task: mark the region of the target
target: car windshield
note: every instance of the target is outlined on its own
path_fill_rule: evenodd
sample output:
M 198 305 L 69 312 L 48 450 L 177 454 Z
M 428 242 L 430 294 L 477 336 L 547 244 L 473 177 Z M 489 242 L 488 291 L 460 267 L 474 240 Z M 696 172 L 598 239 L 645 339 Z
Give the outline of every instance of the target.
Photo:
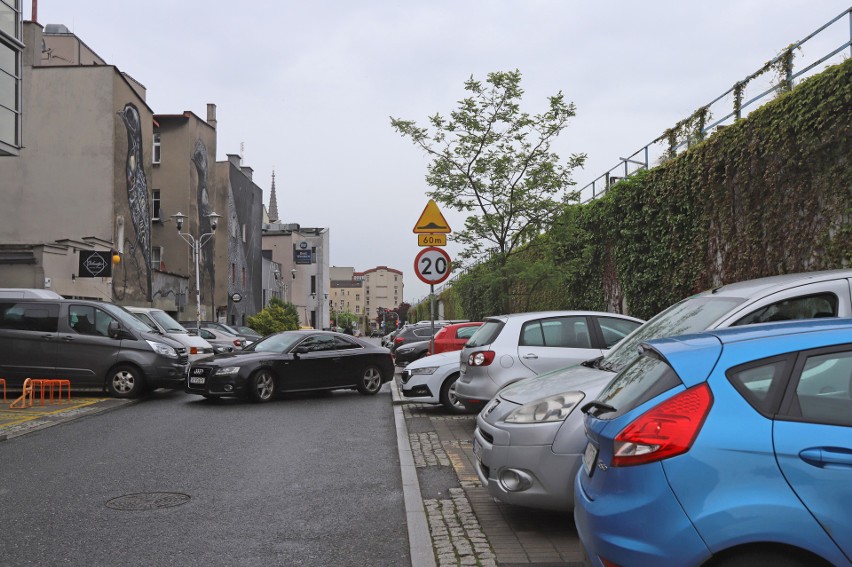
M 604 357 L 599 366 L 607 370 L 619 371 L 638 356 L 637 348 L 641 342 L 657 338 L 680 335 L 705 330 L 712 324 L 745 300 L 744 298 L 728 297 L 715 297 L 710 294 L 688 298 L 675 304 L 646 322 L 620 342 Z
M 244 349 L 245 351 L 258 352 L 285 353 L 306 336 L 301 333 L 285 333 L 276 334 L 270 335 L 256 342 Z
M 164 328 L 167 332 L 174 333 L 186 333 L 186 329 L 182 326 L 164 311 L 155 310 L 147 313 Z
M 150 332 L 151 328 L 146 324 L 141 321 L 131 313 L 122 307 L 112 304 L 102 304 L 101 307 L 111 315 L 120 321 L 126 327 L 142 332 Z

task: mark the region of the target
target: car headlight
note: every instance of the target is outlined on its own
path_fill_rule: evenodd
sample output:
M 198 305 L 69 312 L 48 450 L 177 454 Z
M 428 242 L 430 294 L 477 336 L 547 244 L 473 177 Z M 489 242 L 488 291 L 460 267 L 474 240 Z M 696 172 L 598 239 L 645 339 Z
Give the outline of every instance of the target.
M 239 373 L 240 367 L 222 367 L 217 370 L 214 374 L 218 376 L 224 376 L 235 375 Z
M 585 397 L 584 392 L 570 392 L 551 396 L 528 403 L 513 411 L 505 418 L 505 422 L 516 423 L 539 423 L 563 421 L 568 417 L 573 410 Z
M 435 367 L 409 368 L 406 370 L 412 375 L 430 375 L 437 371 L 439 367 Z
M 150 347 L 158 354 L 166 357 L 178 359 L 178 355 L 175 349 L 170 346 L 163 343 L 158 342 L 150 340 L 146 340 Z

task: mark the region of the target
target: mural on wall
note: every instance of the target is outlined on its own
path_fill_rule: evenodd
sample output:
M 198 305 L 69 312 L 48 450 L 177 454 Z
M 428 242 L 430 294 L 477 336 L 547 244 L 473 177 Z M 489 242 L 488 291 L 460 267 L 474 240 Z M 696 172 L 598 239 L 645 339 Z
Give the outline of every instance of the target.
M 194 151 L 191 158 L 197 173 L 197 203 L 199 236 L 212 232 L 211 222 L 208 216 L 213 210 L 210 204 L 208 189 L 208 160 L 207 147 L 200 138 L 196 140 Z M 211 307 L 208 317 L 215 318 L 215 298 L 214 294 L 215 274 L 214 241 L 211 237 L 202 247 L 201 256 L 199 260 L 201 273 L 199 275 L 202 292 L 202 301 L 205 296 Z
M 113 292 L 116 299 L 123 300 L 127 294 L 128 276 L 132 269 L 137 276 L 130 281 L 144 286 L 144 295 L 147 300 L 151 301 L 151 218 L 148 199 L 148 186 L 144 168 L 142 136 L 140 114 L 134 103 L 127 103 L 118 114 L 125 126 L 127 135 L 127 150 L 125 174 L 128 202 L 132 227 L 135 232 L 135 236 L 126 235 L 122 251 L 122 259 L 124 276 L 122 281 L 114 277 L 113 282 Z
M 255 314 L 262 309 L 262 253 L 261 249 L 262 209 L 262 190 L 237 167 L 229 165 L 228 214 L 229 240 L 228 244 L 229 264 L 234 267 L 229 278 L 229 297 L 236 292 L 242 296 L 241 302 L 235 303 L 228 299 L 228 321 L 235 324 L 245 324 L 245 318 Z

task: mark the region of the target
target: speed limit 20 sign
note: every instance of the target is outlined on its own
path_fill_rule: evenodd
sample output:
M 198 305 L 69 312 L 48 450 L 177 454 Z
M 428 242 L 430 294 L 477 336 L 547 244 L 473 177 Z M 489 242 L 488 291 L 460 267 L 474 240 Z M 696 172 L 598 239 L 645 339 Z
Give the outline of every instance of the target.
M 419 279 L 425 283 L 434 285 L 442 282 L 449 277 L 451 269 L 451 261 L 449 256 L 443 249 L 435 247 L 423 248 L 417 255 L 414 264 L 415 271 Z

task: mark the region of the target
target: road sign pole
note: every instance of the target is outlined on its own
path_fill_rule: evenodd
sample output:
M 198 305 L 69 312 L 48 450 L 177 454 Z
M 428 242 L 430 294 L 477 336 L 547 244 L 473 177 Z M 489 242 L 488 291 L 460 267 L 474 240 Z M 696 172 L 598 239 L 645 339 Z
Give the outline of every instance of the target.
M 434 354 L 434 346 L 435 324 L 434 318 L 435 306 L 434 284 L 430 284 L 430 329 L 431 333 L 430 344 L 430 354 Z

